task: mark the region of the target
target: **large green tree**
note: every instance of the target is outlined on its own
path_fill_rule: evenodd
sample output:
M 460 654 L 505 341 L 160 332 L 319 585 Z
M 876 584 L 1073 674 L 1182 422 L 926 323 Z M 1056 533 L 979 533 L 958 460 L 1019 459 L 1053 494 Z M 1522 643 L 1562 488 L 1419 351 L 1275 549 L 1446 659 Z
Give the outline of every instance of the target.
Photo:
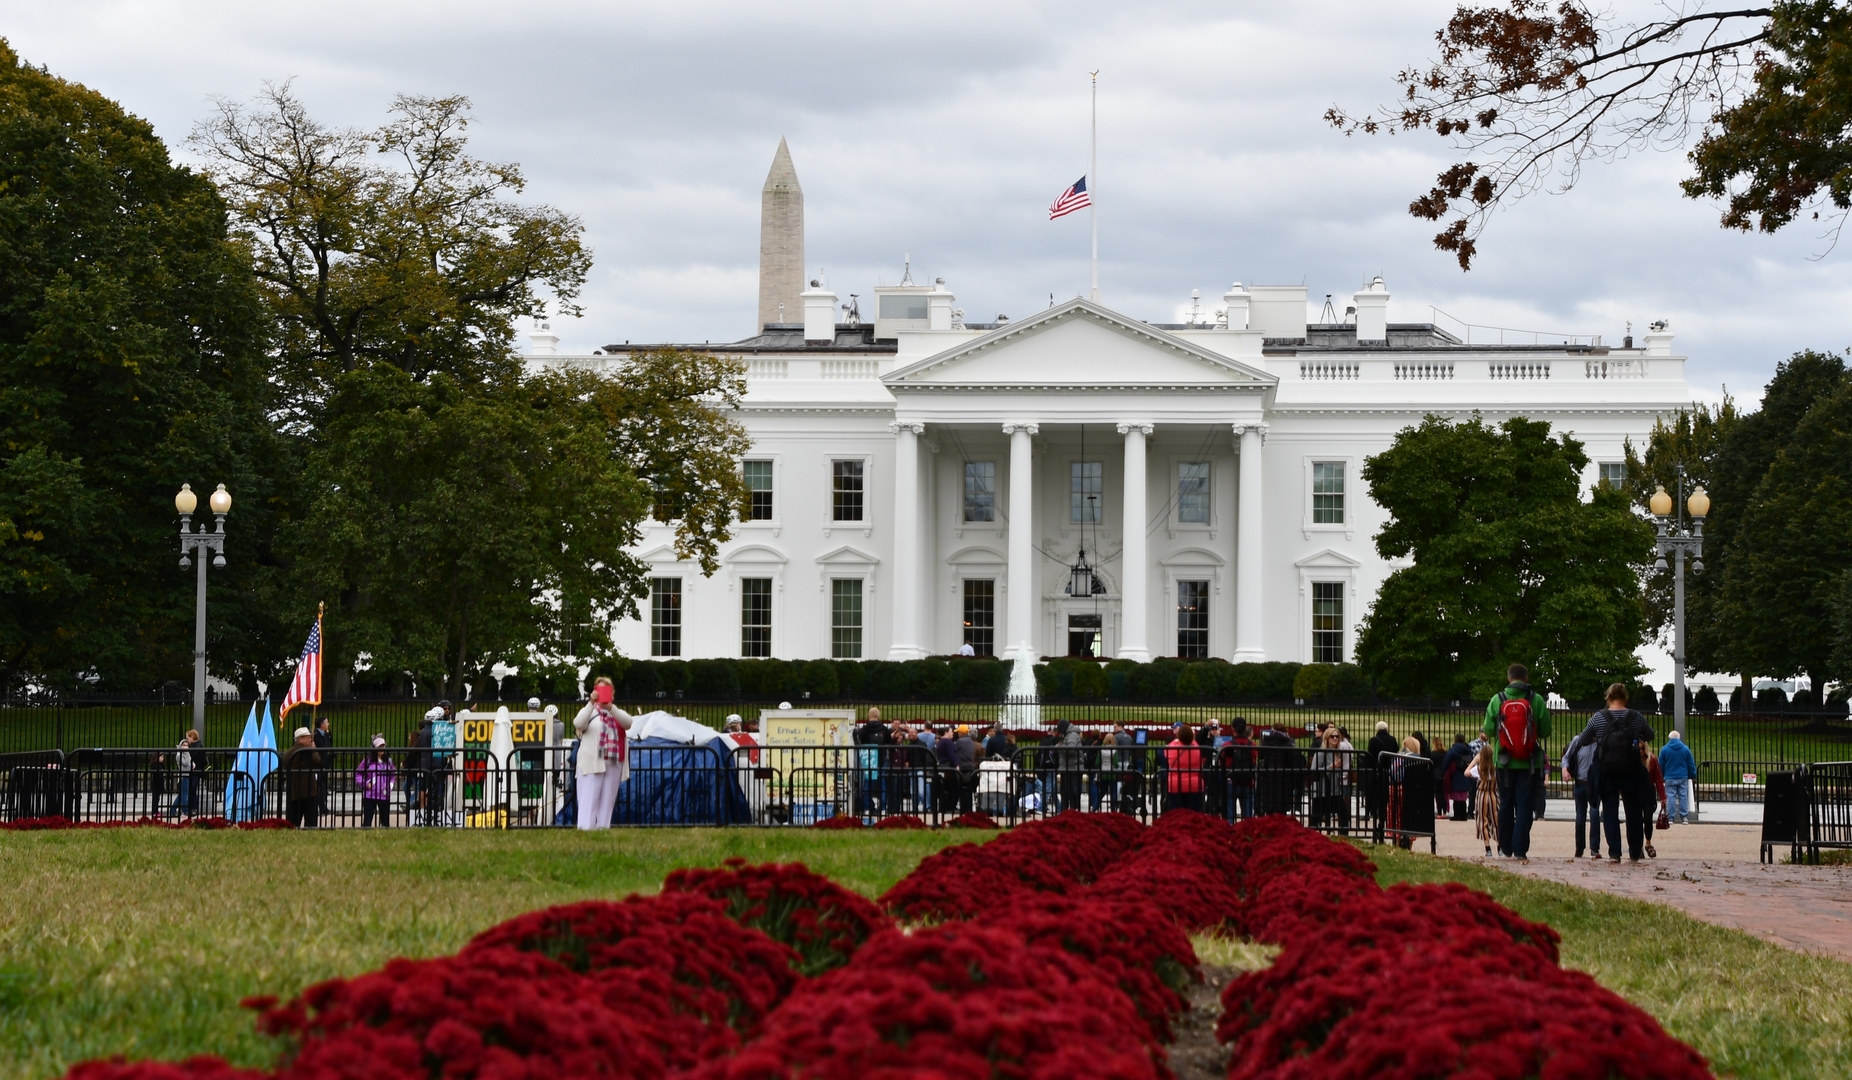
M 1624 492 L 1602 487 L 1585 501 L 1581 475 L 1589 462 L 1578 440 L 1551 436 L 1549 424 L 1516 417 L 1494 427 L 1477 418 L 1462 423 L 1432 416 L 1399 433 L 1391 448 L 1366 460 L 1363 474 L 1373 499 L 1391 515 L 1375 544 L 1385 559 L 1413 561 L 1387 578 L 1363 623 L 1357 647 L 1358 663 L 1381 689 L 1394 696 L 1481 699 L 1504 685 L 1507 664 L 1521 661 L 1533 670 L 1533 682 L 1573 698 L 1598 697 L 1601 684 L 1643 672 L 1635 656 L 1646 623 L 1638 577 L 1650 555 L 1651 529 L 1629 507 Z
M 166 679 L 185 679 L 192 642 L 193 577 L 179 570 L 173 494 L 184 481 L 203 493 L 222 481 L 235 495 L 227 568 L 212 575 L 212 652 L 226 657 L 228 639 L 262 638 L 267 618 L 252 590 L 275 515 L 268 483 L 280 452 L 267 421 L 272 395 L 263 364 L 266 327 L 246 248 L 229 235 L 225 204 L 207 177 L 174 165 L 150 125 L 95 92 L 28 65 L 0 41 L 0 693 L 82 687 L 117 693 L 145 693 Z
M 512 346 L 517 319 L 571 311 L 591 262 L 576 217 L 517 199 L 525 185 L 517 166 L 481 161 L 467 154 L 468 103 L 462 98 L 400 97 L 387 124 L 371 132 L 326 128 L 284 86 L 268 88 L 250 108 L 226 102 L 193 136 L 230 198 L 277 331 L 273 370 L 282 399 L 278 414 L 302 459 L 293 513 L 277 542 L 292 585 L 283 607 L 303 621 L 325 600 L 331 693 L 345 696 L 362 665 L 373 682 L 412 679 L 458 696 L 496 661 L 531 667 L 597 658 L 610 645 L 605 627 L 644 593 L 643 567 L 624 552 L 654 503 L 677 524 L 678 548 L 709 572 L 746 495 L 738 470 L 745 432 L 725 416 L 745 392 L 738 361 L 668 352 L 612 363 L 609 373 L 530 374 Z

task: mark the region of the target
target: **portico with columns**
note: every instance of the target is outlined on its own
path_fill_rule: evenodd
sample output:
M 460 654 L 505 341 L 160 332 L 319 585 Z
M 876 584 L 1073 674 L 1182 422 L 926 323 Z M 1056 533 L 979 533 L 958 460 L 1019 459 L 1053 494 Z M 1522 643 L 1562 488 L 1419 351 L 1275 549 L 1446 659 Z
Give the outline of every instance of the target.
M 1004 658 L 1076 653 L 1144 661 L 1160 655 L 1264 656 L 1262 561 L 1263 416 L 1277 379 L 1263 370 L 1079 299 L 893 371 L 882 380 L 895 401 L 893 503 L 921 511 L 896 515 L 892 660 L 951 653 L 970 640 Z

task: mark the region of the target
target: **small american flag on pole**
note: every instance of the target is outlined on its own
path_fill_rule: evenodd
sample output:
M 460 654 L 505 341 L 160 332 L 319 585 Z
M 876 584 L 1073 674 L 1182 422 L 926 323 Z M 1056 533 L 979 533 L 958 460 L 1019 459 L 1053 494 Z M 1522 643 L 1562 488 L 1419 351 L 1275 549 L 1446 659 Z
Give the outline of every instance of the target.
M 1087 189 L 1087 178 L 1083 176 L 1061 194 L 1049 208 L 1049 219 L 1053 220 L 1091 205 L 1091 199 Z
M 321 630 L 322 616 L 319 609 L 317 621 L 311 630 L 303 651 L 293 680 L 281 704 L 279 717 L 286 717 L 291 708 L 300 704 L 320 705 L 322 696 L 322 641 Z

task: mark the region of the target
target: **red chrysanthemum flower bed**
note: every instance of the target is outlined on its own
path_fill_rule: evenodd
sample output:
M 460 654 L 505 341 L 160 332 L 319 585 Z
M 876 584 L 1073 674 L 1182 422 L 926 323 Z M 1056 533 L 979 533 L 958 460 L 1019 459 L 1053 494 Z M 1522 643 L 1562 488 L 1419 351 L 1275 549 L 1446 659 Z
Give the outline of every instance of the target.
M 810 827 L 814 829 L 830 830 L 847 829 L 860 829 L 866 827 L 860 818 L 842 815 L 820 819 L 814 822 Z
M 242 822 L 233 822 L 221 816 L 192 818 L 184 821 L 172 821 L 146 816 L 130 820 L 102 822 L 75 822 L 63 816 L 42 816 L 0 822 L 0 831 L 33 831 L 115 829 L 120 828 L 152 828 L 218 830 L 225 829 L 258 830 L 294 828 L 285 818 L 268 818 Z
M 1230 982 L 1216 1036 L 1229 1044 L 1231 1080 L 1581 1080 L 1667 1080 L 1709 1076 L 1704 1060 L 1632 1005 L 1558 963 L 1558 934 L 1461 885 L 1377 886 L 1369 859 L 1282 816 L 1229 824 L 1198 812 L 1171 812 L 1149 828 L 1124 815 L 1069 813 L 1019 826 L 986 845 L 960 844 L 926 859 L 881 899 L 888 911 L 937 925 L 902 933 L 876 905 L 799 865 L 726 865 L 671 873 L 661 895 L 549 907 L 486 930 L 454 957 L 393 961 L 378 972 L 312 986 L 290 1002 L 253 998 L 261 1029 L 286 1041 L 275 1073 L 244 1072 L 209 1057 L 174 1063 L 91 1062 L 72 1069 L 66 1080 L 537 1080 L 561 1076 L 692 1080 L 1067 1080 L 1169 1080 L 1163 1048 L 1201 970 L 1187 933 L 1229 930 L 1285 946 L 1273 965 Z M 862 828 L 859 818 L 836 818 L 817 827 Z
M 879 819 L 872 828 L 886 830 L 916 830 L 929 828 L 925 821 L 913 815 L 896 815 Z
M 978 812 L 967 812 L 959 815 L 947 823 L 948 827 L 957 828 L 970 828 L 992 830 L 1000 828 L 995 818 L 987 814 Z
M 1131 1080 L 1155 1080 L 1166 1075 L 1162 1050 L 1136 1038 L 1142 1026 L 1130 1001 L 1080 957 L 1058 948 L 1034 944 L 1005 928 L 953 923 L 905 934 L 889 930 L 869 942 L 848 966 L 807 983 L 767 1019 L 764 1036 L 729 1060 L 711 1063 L 692 1075 L 703 1080 L 858 1080 L 906 1077 L 1060 1080 L 1078 1076 Z
M 703 895 L 724 905 L 730 918 L 794 949 L 799 957 L 798 970 L 807 977 L 843 965 L 871 935 L 892 925 L 891 920 L 867 899 L 798 864 L 747 865 L 744 859 L 732 858 L 717 869 L 683 869 L 672 872 L 664 881 L 664 892 L 685 892 Z

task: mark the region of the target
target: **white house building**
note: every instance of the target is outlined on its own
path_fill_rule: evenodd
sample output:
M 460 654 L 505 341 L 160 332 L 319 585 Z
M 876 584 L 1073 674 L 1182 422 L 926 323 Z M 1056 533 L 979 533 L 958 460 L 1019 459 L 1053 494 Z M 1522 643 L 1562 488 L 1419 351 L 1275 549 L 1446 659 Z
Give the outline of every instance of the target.
M 638 554 L 655 569 L 644 618 L 619 624 L 614 638 L 628 656 L 910 659 L 971 649 L 979 655 L 1169 656 L 1336 662 L 1351 658 L 1360 619 L 1393 565 L 1377 555 L 1372 539 L 1386 520 L 1359 477 L 1364 461 L 1426 415 L 1540 418 L 1583 441 L 1592 460 L 1586 483 L 1620 474 L 1625 437 L 1641 443 L 1656 419 L 1691 404 L 1683 363 L 1663 325 L 1617 349 L 1592 338 L 1523 345 L 1470 344 L 1430 324 L 1390 322 L 1390 293 L 1380 278 L 1358 290 L 1337 322 L 1309 323 L 1305 286 L 1230 287 L 1215 314 L 1187 324 L 1157 324 L 1078 297 L 1018 321 L 966 322 L 943 278 L 924 284 L 873 288 L 872 319 L 841 315 L 840 298 L 814 281 L 797 296 L 761 295 L 760 309 L 803 313 L 736 344 L 674 346 L 741 357 L 750 389 L 738 417 L 754 440 L 742 469 L 754 493 L 750 520 L 739 522 L 713 578 L 675 557 L 670 526 L 650 525 Z M 774 269 L 802 256 L 802 238 L 789 235 L 796 180 L 783 146 L 766 187 L 764 248 Z M 636 346 L 611 346 L 592 356 L 559 356 L 548 333 L 536 334 L 532 364 L 618 366 Z

